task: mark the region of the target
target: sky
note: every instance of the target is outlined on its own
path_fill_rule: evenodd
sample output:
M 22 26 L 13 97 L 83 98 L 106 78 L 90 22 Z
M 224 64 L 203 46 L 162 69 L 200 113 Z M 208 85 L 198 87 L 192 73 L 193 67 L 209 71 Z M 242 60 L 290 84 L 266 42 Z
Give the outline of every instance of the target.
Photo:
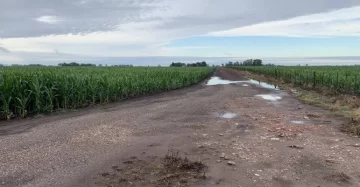
M 234 61 L 252 58 L 261 58 L 266 63 L 273 63 L 283 65 L 309 64 L 314 65 L 351 65 L 360 63 L 360 0 L 224 0 L 66 0 L 0 0 L 0 64 L 27 64 L 38 63 L 50 65 L 74 61 L 82 63 L 152 65 L 166 65 L 174 61 L 191 62 L 204 60 L 213 64 L 220 64 L 230 60 Z

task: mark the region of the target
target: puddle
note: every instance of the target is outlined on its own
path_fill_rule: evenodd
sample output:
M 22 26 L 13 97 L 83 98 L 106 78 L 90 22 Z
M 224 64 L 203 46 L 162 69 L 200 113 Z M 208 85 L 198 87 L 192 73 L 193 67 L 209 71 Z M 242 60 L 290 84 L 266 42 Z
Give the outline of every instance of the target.
M 218 117 L 222 118 L 229 119 L 235 118 L 239 116 L 239 114 L 233 113 L 226 113 L 218 115 Z
M 219 85 L 234 84 L 243 82 L 247 82 L 245 81 L 236 81 L 224 80 L 219 77 L 211 77 L 211 78 L 207 83 L 207 85 L 211 86 L 214 85 Z
M 263 82 L 258 81 L 256 80 L 250 79 L 246 81 L 236 81 L 224 80 L 219 77 L 214 76 L 216 77 L 211 77 L 211 78 L 207 83 L 206 85 L 210 86 L 217 85 L 223 85 L 232 84 L 245 83 L 241 85 L 248 88 L 249 84 L 251 84 L 257 86 L 268 89 L 275 90 L 279 90 L 279 88 L 275 85 L 270 84 Z
M 294 121 L 290 121 L 290 123 L 295 124 L 302 125 L 300 124 L 305 124 L 305 122 L 304 121 L 296 120 L 292 120 Z
M 258 85 L 261 87 L 269 89 L 279 90 L 279 88 L 275 85 L 270 84 L 263 82 L 258 81 L 256 80 L 250 79 L 249 82 L 253 84 Z
M 277 95 L 267 94 L 260 94 L 255 96 L 259 97 L 263 98 L 261 99 L 272 101 L 276 101 L 281 99 L 283 98 Z

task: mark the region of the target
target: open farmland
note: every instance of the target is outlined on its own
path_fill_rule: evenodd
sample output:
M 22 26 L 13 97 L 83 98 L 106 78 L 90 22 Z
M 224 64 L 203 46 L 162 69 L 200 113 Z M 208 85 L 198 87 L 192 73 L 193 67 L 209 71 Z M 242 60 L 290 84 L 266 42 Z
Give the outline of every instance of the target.
M 134 99 L 111 103 L 55 115 L 16 120 L 0 120 L 0 186 L 9 187 L 26 187 L 30 186 L 43 187 L 97 187 L 112 186 L 121 187 L 196 186 L 200 187 L 217 186 L 248 186 L 257 187 L 272 186 L 276 187 L 284 186 L 293 187 L 297 186 L 356 187 L 360 186 L 360 153 L 358 136 L 352 136 L 339 131 L 339 127 L 343 122 L 328 111 L 302 103 L 288 92 L 277 89 L 270 85 L 247 79 L 248 73 L 227 68 L 218 68 L 208 80 L 194 86 L 141 97 Z M 165 68 L 121 69 L 124 73 L 117 73 L 113 68 L 66 69 L 56 68 L 53 70 L 63 70 L 62 77 L 73 75 L 71 81 L 82 80 L 76 73 L 83 72 L 97 72 L 96 75 L 87 74 L 83 76 L 89 76 L 113 78 L 125 76 L 153 77 L 153 70 L 163 77 L 200 76 L 208 76 L 208 69 Z M 71 88 L 79 92 L 91 83 L 79 84 Z M 137 85 L 129 88 L 145 89 L 146 83 Z M 174 88 L 182 84 L 173 80 Z M 92 81 L 96 87 L 103 84 Z M 133 77 L 132 80 L 145 80 Z M 129 84 L 135 84 L 129 79 Z M 165 86 L 161 89 L 171 89 Z M 102 74 L 108 71 L 113 73 Z
M 239 67 L 234 67 L 235 69 L 244 70 L 254 73 L 261 74 L 279 79 L 280 79 L 286 83 L 291 83 L 307 88 L 325 88 L 334 91 L 338 92 L 356 94 L 360 94 L 360 66 L 294 66 L 263 66 L 259 67 L 253 66 L 241 66 Z
M 156 92 L 176 89 L 192 85 L 202 80 L 212 72 L 212 68 L 177 68 L 145 67 L 76 67 L 0 67 L 0 118 L 21 117 L 25 117 L 30 114 L 49 113 L 59 109 L 69 109 L 85 107 L 90 105 L 99 104 L 122 100 L 131 97 Z

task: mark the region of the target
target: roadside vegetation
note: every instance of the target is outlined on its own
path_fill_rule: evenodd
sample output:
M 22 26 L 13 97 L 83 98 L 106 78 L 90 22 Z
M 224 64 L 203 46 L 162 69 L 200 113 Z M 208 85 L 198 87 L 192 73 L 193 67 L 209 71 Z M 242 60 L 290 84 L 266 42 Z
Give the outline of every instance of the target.
M 149 93 L 171 90 L 189 86 L 197 83 L 207 77 L 214 69 L 207 67 L 176 68 L 166 67 L 92 67 L 34 67 L 24 66 L 22 67 L 0 67 L 0 119 L 9 119 L 13 117 L 24 117 L 41 113 L 52 113 L 57 110 L 62 109 L 72 109 L 85 107 L 96 104 L 100 104 L 117 101 Z
M 295 87 L 299 89 L 293 94 L 306 103 L 322 107 L 331 111 L 335 114 L 346 118 L 348 120 L 344 125 L 343 130 L 355 134 L 360 135 L 360 100 L 359 96 L 360 92 L 360 66 L 319 66 L 315 67 L 311 66 L 302 67 L 280 66 L 265 66 L 259 67 L 242 66 L 238 67 L 231 67 L 238 70 L 243 70 L 248 72 L 247 76 L 254 79 L 266 81 L 284 88 L 290 90 Z

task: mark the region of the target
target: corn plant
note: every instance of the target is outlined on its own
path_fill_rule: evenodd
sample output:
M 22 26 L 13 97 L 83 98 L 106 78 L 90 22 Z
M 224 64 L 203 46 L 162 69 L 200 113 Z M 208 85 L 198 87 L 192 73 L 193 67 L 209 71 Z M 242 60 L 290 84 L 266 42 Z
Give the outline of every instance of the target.
M 147 67 L 0 67 L 0 118 L 5 115 L 8 120 L 11 116 L 24 117 L 41 113 L 50 113 L 60 109 L 68 109 L 84 107 L 92 105 L 118 101 L 132 97 L 149 93 L 170 90 L 192 85 L 197 83 L 209 75 L 213 68 L 199 68 L 193 67 L 175 68 Z

